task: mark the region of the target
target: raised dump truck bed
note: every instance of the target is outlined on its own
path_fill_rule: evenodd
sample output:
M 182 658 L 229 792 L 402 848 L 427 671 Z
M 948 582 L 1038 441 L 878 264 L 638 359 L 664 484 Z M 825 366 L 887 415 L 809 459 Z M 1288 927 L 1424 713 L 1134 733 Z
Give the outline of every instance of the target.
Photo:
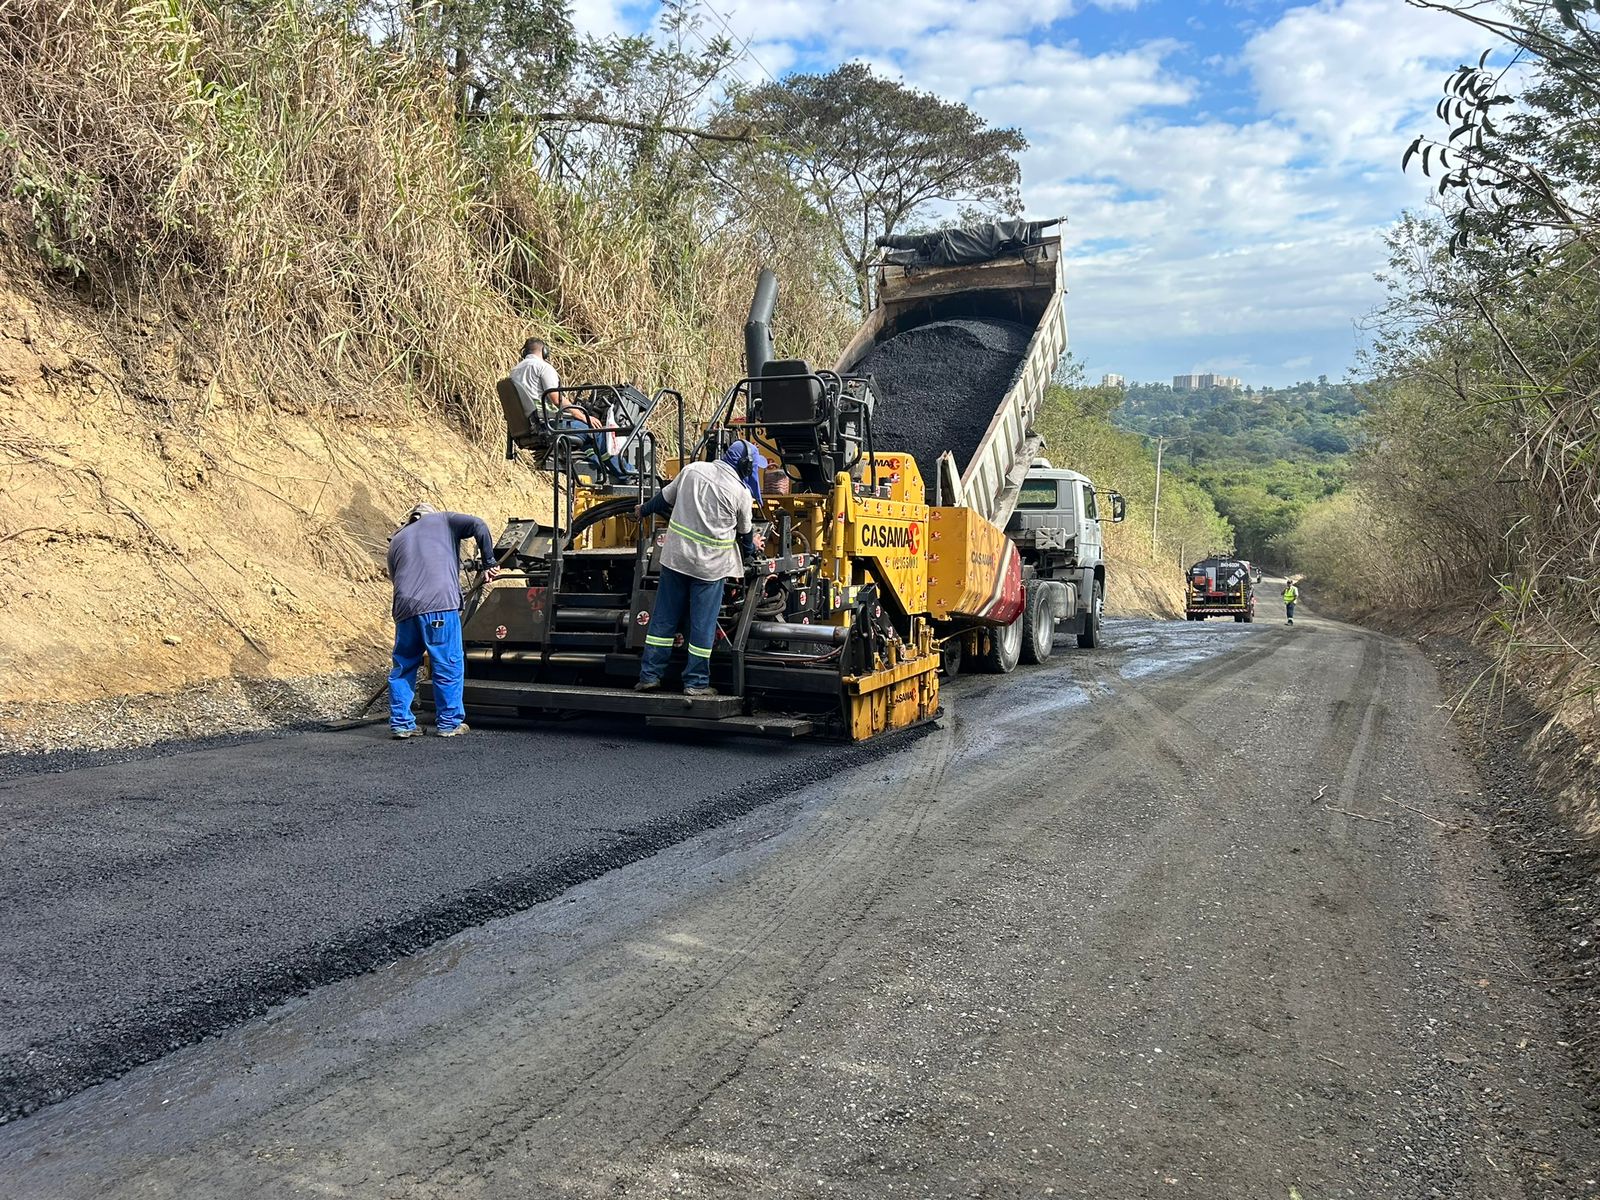
M 1034 427 L 1049 385 L 1067 348 L 1061 239 L 1042 232 L 1052 224 L 1016 221 L 890 241 L 897 249 L 877 271 L 876 305 L 840 357 L 839 372 L 870 376 L 876 402 L 871 425 L 879 454 L 907 453 L 921 464 L 937 523 L 928 580 L 942 634 L 989 670 L 1006 671 L 1018 661 L 1041 661 L 1051 654 L 1055 626 L 1067 622 L 1083 647 L 1097 646 L 1105 583 L 1101 521 L 1093 482 L 1073 471 L 1055 469 L 1040 455 L 1044 446 Z M 1006 562 L 1019 560 L 1017 578 L 1024 590 L 1021 617 L 1007 625 L 973 604 L 972 592 L 1009 575 Z M 1109 493 L 1112 521 L 1122 520 L 1122 497 Z
M 909 453 L 922 464 L 933 503 L 968 506 L 990 523 L 1003 529 L 1016 503 L 1017 492 L 1042 444 L 1032 429 L 1046 389 L 1067 346 L 1061 241 L 1050 235 L 988 261 L 958 265 L 883 265 L 877 273 L 877 304 L 840 357 L 840 370 L 873 376 L 877 398 L 873 427 L 879 449 Z

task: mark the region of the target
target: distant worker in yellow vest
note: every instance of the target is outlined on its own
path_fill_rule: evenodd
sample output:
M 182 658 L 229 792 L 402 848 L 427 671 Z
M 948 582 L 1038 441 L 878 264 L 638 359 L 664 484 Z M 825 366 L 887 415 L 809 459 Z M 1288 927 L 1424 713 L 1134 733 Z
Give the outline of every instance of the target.
M 1282 595 L 1286 608 L 1287 624 L 1293 626 L 1295 607 L 1299 597 L 1298 590 L 1292 582 L 1287 582 Z

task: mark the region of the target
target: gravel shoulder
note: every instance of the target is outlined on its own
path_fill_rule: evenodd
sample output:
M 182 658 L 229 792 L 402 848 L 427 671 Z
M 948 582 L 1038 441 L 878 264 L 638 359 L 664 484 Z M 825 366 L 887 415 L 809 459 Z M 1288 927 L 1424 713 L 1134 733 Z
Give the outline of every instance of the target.
M 1530 983 L 1545 988 L 1565 1012 L 1566 1041 L 1584 1082 L 1591 1112 L 1600 1113 L 1600 857 L 1594 841 L 1581 833 L 1591 802 L 1582 789 L 1594 786 L 1594 775 L 1577 778 L 1536 770 L 1529 752 L 1538 734 L 1537 755 L 1541 763 L 1593 763 L 1592 752 L 1568 729 L 1552 726 L 1519 690 L 1507 689 L 1490 696 L 1483 684 L 1489 663 L 1478 649 L 1453 636 L 1429 636 L 1421 641 L 1450 698 L 1466 753 L 1470 756 L 1481 784 L 1468 803 L 1474 823 L 1492 839 L 1498 859 L 1497 869 L 1528 926 L 1537 933 Z
M 1522 917 L 1478 808 L 1484 786 L 1443 712 L 1435 672 L 1411 645 L 1314 618 L 1284 627 L 1116 624 L 1108 653 L 953 688 L 951 717 L 920 741 L 856 763 L 525 911 L 466 931 L 391 967 L 347 980 L 0 1130 L 0 1172 L 18 1198 L 338 1195 L 428 1197 L 775 1196 L 1580 1197 L 1594 1194 L 1600 1144 L 1557 1001 L 1539 981 L 1541 942 Z

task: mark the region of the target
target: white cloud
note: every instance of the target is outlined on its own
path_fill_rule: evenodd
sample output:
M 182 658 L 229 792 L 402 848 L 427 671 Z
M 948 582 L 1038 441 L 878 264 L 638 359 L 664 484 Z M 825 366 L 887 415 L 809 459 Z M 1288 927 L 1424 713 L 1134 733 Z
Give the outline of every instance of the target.
M 602 38 L 614 34 L 625 34 L 634 32 L 623 17 L 619 0 L 571 0 L 570 4 L 574 26 L 580 33 Z
M 1093 48 L 1074 38 L 1073 15 L 1089 6 L 1081 0 L 1042 0 L 1031 6 L 987 0 L 900 0 L 893 4 L 840 0 L 750 0 L 708 22 L 707 34 L 726 32 L 754 47 L 746 78 L 856 59 L 969 105 L 995 124 L 1019 126 L 1031 142 L 1023 157 L 1025 202 L 1033 215 L 1068 215 L 1074 344 L 1093 368 L 1145 372 L 1140 362 L 1100 362 L 1096 346 L 1146 347 L 1153 377 L 1183 366 L 1161 349 L 1162 338 L 1242 337 L 1256 347 L 1229 360 L 1252 362 L 1278 382 L 1304 365 L 1342 374 L 1345 362 L 1309 363 L 1296 346 L 1350 346 L 1350 325 L 1378 299 L 1372 273 L 1382 263 L 1381 229 L 1428 194 L 1425 182 L 1399 174 L 1398 157 L 1414 132 L 1428 129 L 1444 74 L 1481 50 L 1481 34 L 1457 19 L 1412 8 L 1402 0 L 1322 0 L 1288 7 L 1238 0 L 1208 12 L 1205 52 L 1172 38 L 1173 24 L 1143 23 L 1163 36 Z M 1216 30 L 1226 11 L 1248 14 L 1229 53 L 1217 54 Z M 580 0 L 580 12 L 615 16 L 617 0 Z M 1134 10 L 1139 0 L 1096 0 L 1100 10 Z
M 1433 106 L 1439 95 L 1444 71 L 1466 59 L 1474 60 L 1483 48 L 1483 33 L 1466 22 L 1438 12 L 1418 9 L 1394 0 L 1325 0 L 1287 13 L 1279 22 L 1250 39 L 1243 53 L 1264 108 L 1305 135 L 1336 162 L 1368 162 L 1394 154 L 1395 141 Z

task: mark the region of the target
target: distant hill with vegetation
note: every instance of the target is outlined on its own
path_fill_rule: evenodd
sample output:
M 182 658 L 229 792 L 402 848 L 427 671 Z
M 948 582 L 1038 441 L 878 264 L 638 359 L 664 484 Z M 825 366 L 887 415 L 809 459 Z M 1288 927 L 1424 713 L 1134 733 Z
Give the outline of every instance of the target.
M 1175 476 L 1200 486 L 1234 528 L 1237 551 L 1255 561 L 1276 562 L 1273 541 L 1293 528 L 1310 504 L 1339 492 L 1346 478 L 1346 459 L 1360 439 L 1361 398 L 1354 387 L 1320 378 L 1282 388 L 1207 389 L 1181 392 L 1161 383 L 1129 383 L 1112 419 L 1118 427 L 1147 437 L 1168 439 L 1163 465 Z

